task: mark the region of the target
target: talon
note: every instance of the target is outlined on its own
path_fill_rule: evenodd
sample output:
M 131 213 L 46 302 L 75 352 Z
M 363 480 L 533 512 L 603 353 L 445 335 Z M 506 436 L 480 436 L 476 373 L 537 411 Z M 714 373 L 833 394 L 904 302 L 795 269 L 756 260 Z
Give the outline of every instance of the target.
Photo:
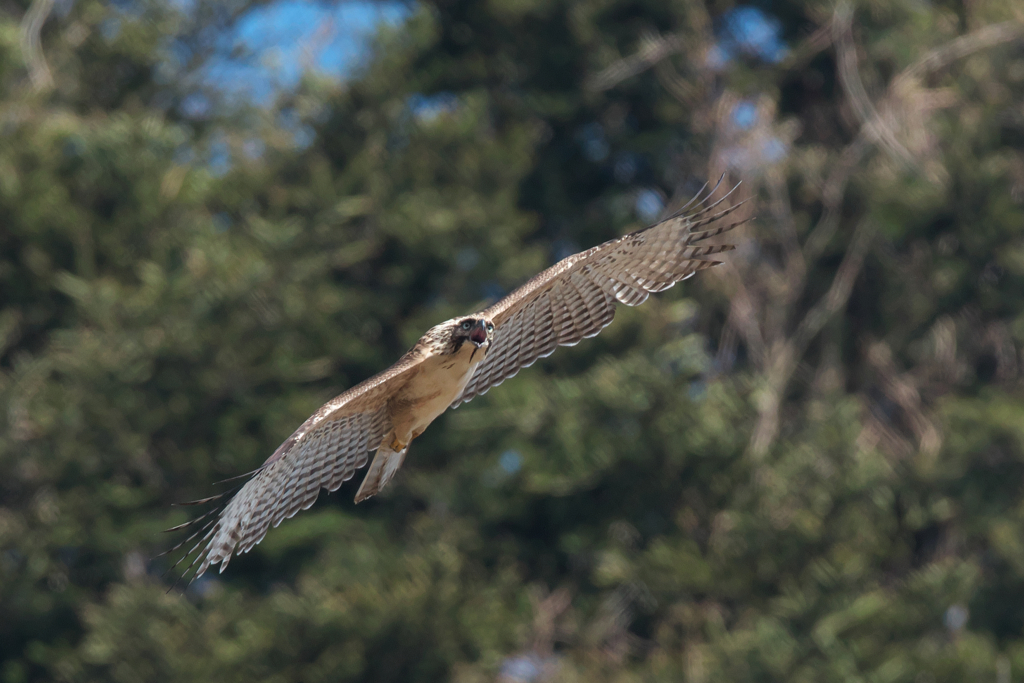
M 406 448 L 408 444 L 401 442 L 396 435 L 392 440 L 389 446 L 394 452 L 400 452 Z

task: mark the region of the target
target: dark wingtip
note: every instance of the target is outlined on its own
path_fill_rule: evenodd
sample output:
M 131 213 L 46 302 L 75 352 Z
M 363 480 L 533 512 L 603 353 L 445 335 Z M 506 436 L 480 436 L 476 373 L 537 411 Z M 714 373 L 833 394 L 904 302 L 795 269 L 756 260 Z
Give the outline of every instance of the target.
M 211 502 L 221 499 L 227 494 L 222 493 L 205 498 L 191 501 L 171 503 L 171 507 L 181 507 L 202 505 Z
M 218 529 L 220 516 L 231 499 L 243 486 L 237 486 L 232 489 L 219 494 L 195 501 L 173 504 L 177 506 L 192 506 L 215 502 L 212 508 L 185 522 L 165 530 L 164 533 L 195 529 L 191 534 L 165 551 L 155 557 L 168 556 L 196 541 L 160 577 L 164 579 L 173 573 L 177 574 L 167 593 L 172 591 L 191 573 L 185 584 L 186 588 L 202 575 L 195 568 L 206 553 L 201 548 Z M 179 575 L 175 569 L 194 554 L 196 555 Z
M 738 181 L 725 195 L 710 205 L 706 204 L 711 198 L 716 193 L 726 177 L 726 173 L 723 173 L 713 187 L 709 190 L 705 196 L 701 197 L 708 188 L 709 183 L 705 183 L 692 198 L 681 207 L 659 222 L 662 222 L 678 218 L 685 215 L 695 205 L 701 208 L 695 213 L 702 214 L 715 208 L 731 195 L 742 184 L 742 180 Z

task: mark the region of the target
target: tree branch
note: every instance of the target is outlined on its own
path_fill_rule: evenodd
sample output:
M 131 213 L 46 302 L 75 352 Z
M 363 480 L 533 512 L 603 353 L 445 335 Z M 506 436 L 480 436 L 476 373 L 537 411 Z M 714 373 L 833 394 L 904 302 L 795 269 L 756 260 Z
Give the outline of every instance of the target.
M 622 81 L 639 74 L 655 65 L 665 58 L 682 50 L 684 45 L 682 38 L 676 35 L 660 36 L 645 32 L 641 38 L 641 47 L 636 53 L 618 60 L 587 80 L 586 89 L 599 92 L 610 89 Z
M 909 167 L 916 167 L 913 155 L 900 143 L 895 134 L 880 115 L 868 96 L 859 75 L 856 51 L 853 41 L 852 28 L 852 9 L 848 2 L 842 2 L 836 7 L 833 27 L 837 48 L 838 70 L 839 79 L 853 111 L 861 123 L 863 129 L 895 158 Z
M 22 50 L 27 63 L 30 79 L 35 90 L 44 90 L 53 87 L 54 83 L 52 75 L 44 56 L 41 44 L 41 30 L 52 9 L 53 0 L 33 0 L 21 23 L 21 36 Z
M 789 339 L 775 343 L 769 351 L 765 377 L 766 384 L 759 398 L 759 417 L 750 441 L 749 454 L 758 459 L 765 454 L 778 434 L 781 405 L 784 392 L 808 346 L 832 316 L 844 307 L 852 292 L 852 287 L 861 268 L 874 234 L 874 224 L 866 220 L 859 224 L 828 292 L 810 309 Z

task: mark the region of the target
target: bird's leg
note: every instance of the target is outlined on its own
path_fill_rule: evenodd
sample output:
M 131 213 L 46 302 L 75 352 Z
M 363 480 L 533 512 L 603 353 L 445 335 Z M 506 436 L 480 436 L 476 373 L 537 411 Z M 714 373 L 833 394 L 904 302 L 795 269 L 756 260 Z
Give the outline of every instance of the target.
M 408 448 L 412 441 L 417 438 L 423 433 L 424 429 L 420 429 L 412 432 L 408 442 L 402 442 L 399 438 L 396 432 L 392 437 L 390 443 L 388 444 L 391 449 L 396 452 L 400 452 Z

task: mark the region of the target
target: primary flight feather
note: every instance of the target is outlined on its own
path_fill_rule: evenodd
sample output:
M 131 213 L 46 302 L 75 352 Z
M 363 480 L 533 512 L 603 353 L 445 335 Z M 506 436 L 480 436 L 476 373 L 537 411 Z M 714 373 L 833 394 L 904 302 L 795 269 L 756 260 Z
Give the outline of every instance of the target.
M 222 504 L 201 516 L 170 530 L 195 529 L 191 535 L 170 551 L 196 541 L 183 558 L 199 551 L 187 570 L 197 567 L 193 579 L 218 562 L 222 573 L 233 554 L 246 552 L 260 542 L 269 528 L 313 504 L 322 488 L 333 492 L 365 465 L 371 452 L 377 452 L 355 498 L 357 503 L 379 492 L 400 468 L 411 442 L 445 410 L 475 398 L 556 349 L 596 335 L 612 321 L 617 303 L 633 306 L 702 270 L 721 263 L 708 257 L 733 249 L 734 245 L 704 244 L 705 240 L 732 229 L 744 221 L 723 222 L 740 204 L 718 210 L 725 197 L 712 204 L 702 192 L 678 212 L 657 224 L 568 257 L 530 279 L 525 284 L 484 311 L 448 320 L 430 329 L 394 366 L 333 398 L 304 422 L 229 499 L 225 494 L 195 503 L 218 501 Z

